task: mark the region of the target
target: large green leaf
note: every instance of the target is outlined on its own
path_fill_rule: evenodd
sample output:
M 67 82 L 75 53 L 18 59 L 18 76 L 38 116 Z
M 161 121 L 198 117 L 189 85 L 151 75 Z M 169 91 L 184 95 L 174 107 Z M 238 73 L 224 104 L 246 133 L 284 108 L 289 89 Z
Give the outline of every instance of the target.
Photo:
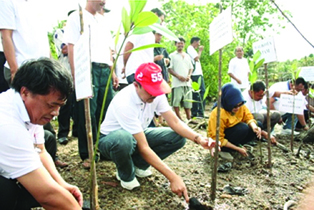
M 256 70 L 263 65 L 263 64 L 265 60 L 264 58 L 260 60 L 255 66 L 255 70 Z
M 153 30 L 149 27 L 137 27 L 133 29 L 132 34 L 138 34 L 136 35 L 142 34 L 149 33 L 147 32 L 152 32 Z
M 178 37 L 172 32 L 167 28 L 157 23 L 154 24 L 149 26 L 151 28 L 158 33 L 162 34 L 165 37 L 171 40 L 175 41 L 179 41 Z
M 200 89 L 200 85 L 196 82 L 192 82 L 192 87 L 194 91 L 198 91 Z
M 126 32 L 127 34 L 130 30 L 131 24 L 130 17 L 128 15 L 127 11 L 123 6 L 122 11 L 122 21 L 121 19 L 123 26 L 125 34 Z
M 151 44 L 142 46 L 137 48 L 135 48 L 127 52 L 127 53 L 132 52 L 133 52 L 146 49 L 150 48 L 165 47 L 164 45 L 155 43 L 156 44 Z
M 136 22 L 139 14 L 144 8 L 146 4 L 147 0 L 129 0 L 130 8 L 131 9 L 130 14 L 130 18 L 132 22 Z
M 139 13 L 137 20 L 134 22 L 134 26 L 137 27 L 143 27 L 151 25 L 157 22 L 159 18 L 153 13 L 148 11 L 144 12 Z
M 258 50 L 253 56 L 253 61 L 256 62 L 259 58 L 261 56 L 261 52 Z

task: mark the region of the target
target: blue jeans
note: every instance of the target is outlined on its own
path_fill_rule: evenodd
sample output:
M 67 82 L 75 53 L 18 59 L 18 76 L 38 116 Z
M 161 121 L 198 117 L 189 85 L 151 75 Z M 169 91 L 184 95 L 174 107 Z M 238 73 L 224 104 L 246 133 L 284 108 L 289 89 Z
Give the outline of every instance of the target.
M 124 181 L 132 181 L 135 177 L 135 166 L 140 169 L 146 170 L 150 165 L 144 160 L 139 152 L 137 145 L 137 141 L 134 139 L 133 135 L 122 129 L 110 132 L 108 135 L 101 135 L 99 142 L 99 150 L 102 158 L 113 161 L 116 165 L 118 172 L 120 178 Z M 181 148 L 185 145 L 186 139 L 182 137 L 169 128 L 147 128 L 144 132 L 148 143 L 150 147 L 162 160 L 166 158 L 173 153 Z
M 285 121 L 285 126 L 284 124 L 283 129 L 292 129 L 292 114 L 290 113 L 285 113 L 285 114 L 281 116 L 283 121 L 284 123 Z M 298 121 L 297 115 L 295 115 L 294 120 L 294 129 Z
M 203 100 L 203 107 L 201 103 L 193 102 L 192 105 L 191 113 L 192 117 L 204 117 L 204 111 L 206 103 L 205 103 L 206 101 L 204 100 L 203 99 L 204 95 L 205 91 L 205 86 L 204 79 L 202 75 L 197 75 L 193 76 L 192 74 L 191 78 L 193 82 L 197 82 L 198 84 L 198 79 L 201 78 L 200 92 L 199 93 L 195 92 L 193 92 L 193 100 L 197 101 L 201 101 Z

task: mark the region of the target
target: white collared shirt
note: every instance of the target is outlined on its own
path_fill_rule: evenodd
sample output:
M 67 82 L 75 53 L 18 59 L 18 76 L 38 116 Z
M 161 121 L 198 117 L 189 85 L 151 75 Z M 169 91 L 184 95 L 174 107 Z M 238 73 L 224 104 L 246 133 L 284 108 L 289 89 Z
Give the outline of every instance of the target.
M 154 116 L 154 113 L 163 113 L 167 111 L 172 110 L 168 103 L 167 98 L 163 95 L 157 96 L 152 103 L 146 103 L 142 102 L 137 93 L 134 85 L 131 84 L 122 90 L 114 97 L 109 106 L 106 115 L 105 119 L 101 125 L 101 133 L 107 135 L 111 132 L 116 130 L 123 129 L 127 131 L 132 134 L 136 134 L 141 132 L 146 129 L 151 122 Z
M 44 143 L 44 132 L 42 126 L 31 124 L 29 116 L 21 97 L 19 93 L 12 89 L 9 90 L 0 94 L 0 149 L 0 175 L 6 178 L 14 179 L 20 177 L 37 169 L 42 166 L 39 155 L 34 148 L 34 143 L 40 144 Z
M 97 13 L 94 15 L 90 13 L 84 9 L 83 12 L 84 32 L 90 32 L 90 36 L 91 62 L 103 63 L 112 66 L 112 63 L 110 54 L 110 50 L 114 49 L 113 44 L 114 44 L 109 28 L 108 20 L 105 19 L 105 17 Z M 75 11 L 69 16 L 64 32 L 64 43 L 71 44 L 75 45 L 78 41 L 81 35 L 80 34 L 81 29 L 80 22 L 79 12 Z

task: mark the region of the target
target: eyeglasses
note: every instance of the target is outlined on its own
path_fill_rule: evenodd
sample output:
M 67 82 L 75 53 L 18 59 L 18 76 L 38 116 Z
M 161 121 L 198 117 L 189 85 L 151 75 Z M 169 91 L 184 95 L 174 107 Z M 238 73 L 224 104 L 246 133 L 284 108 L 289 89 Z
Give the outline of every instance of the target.
M 245 103 L 242 102 L 240 103 L 233 107 L 235 108 L 235 109 L 240 107 Z

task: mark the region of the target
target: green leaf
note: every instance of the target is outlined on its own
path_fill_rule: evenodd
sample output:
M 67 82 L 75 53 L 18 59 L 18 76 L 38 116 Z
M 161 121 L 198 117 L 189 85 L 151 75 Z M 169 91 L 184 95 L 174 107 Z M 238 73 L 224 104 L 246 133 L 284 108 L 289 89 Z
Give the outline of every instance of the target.
M 209 94 L 209 92 L 210 86 L 208 86 L 205 91 L 203 98 L 203 100 L 205 100 Z
M 192 87 L 194 91 L 198 91 L 200 89 L 200 85 L 196 82 L 192 82 Z
M 256 62 L 259 58 L 261 56 L 261 52 L 258 50 L 253 56 L 253 61 Z
M 133 29 L 132 34 L 138 35 L 141 34 L 145 34 L 146 33 L 154 31 L 149 27 L 137 27 Z
M 122 10 L 122 21 L 121 19 L 123 26 L 125 34 L 126 32 L 127 34 L 130 30 L 131 24 L 131 22 L 126 9 L 123 7 Z
M 134 26 L 137 27 L 143 27 L 151 25 L 157 22 L 159 19 L 154 13 L 147 11 L 149 12 L 141 12 L 138 16 L 137 20 L 134 22 Z
M 254 61 L 252 60 L 253 61 L 249 61 L 249 66 L 251 74 L 254 70 Z
M 184 99 L 183 101 L 194 103 L 200 103 L 202 102 L 191 99 Z
M 263 64 L 265 60 L 264 58 L 259 61 L 258 62 L 255 66 L 255 70 L 256 70 L 263 65 Z
M 152 29 L 158 33 L 162 34 L 165 37 L 171 40 L 175 41 L 179 41 L 178 37 L 171 31 L 167 28 L 159 24 L 156 24 L 155 22 L 155 24 L 148 26 Z
M 137 48 L 135 48 L 127 52 L 127 53 L 132 52 L 133 52 L 146 49 L 151 48 L 157 47 L 155 48 L 160 47 L 164 48 L 165 46 L 164 45 L 155 43 L 156 44 L 151 44 L 142 46 Z
M 146 4 L 147 0 L 129 0 L 130 7 L 131 9 L 130 16 L 131 22 L 136 22 L 139 14 L 144 8 Z
M 116 47 L 119 39 L 120 33 L 121 24 L 119 24 L 119 27 L 116 33 L 115 38 L 115 47 Z

